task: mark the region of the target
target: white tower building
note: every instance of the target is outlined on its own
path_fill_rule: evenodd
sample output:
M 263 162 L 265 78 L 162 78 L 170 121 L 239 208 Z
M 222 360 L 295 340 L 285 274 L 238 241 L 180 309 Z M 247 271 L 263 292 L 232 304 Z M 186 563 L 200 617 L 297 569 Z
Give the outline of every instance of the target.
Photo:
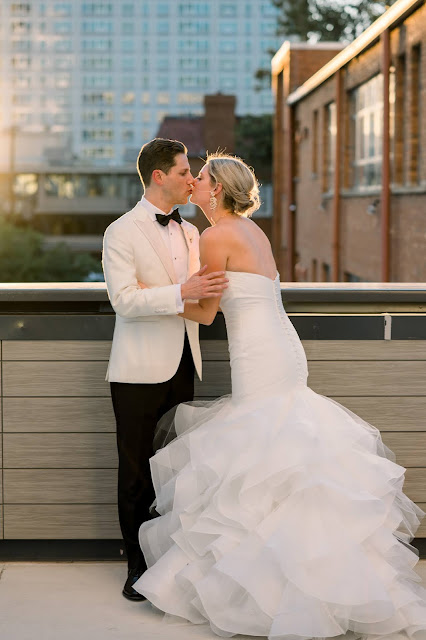
M 142 143 L 155 135 L 159 125 L 165 115 L 201 114 L 204 95 L 220 92 L 237 96 L 237 115 L 272 113 L 273 108 L 271 92 L 268 88 L 256 93 L 254 73 L 260 66 L 269 70 L 271 57 L 267 50 L 277 50 L 281 40 L 275 36 L 277 13 L 270 0 L 207 0 L 199 2 L 143 0 L 99 2 L 40 0 L 21 2 L 2 1 L 0 7 L 0 58 L 1 62 L 0 131 L 4 142 L 12 127 L 18 156 L 23 148 L 30 154 L 42 154 L 39 160 L 69 164 L 73 162 L 116 167 L 133 160 Z

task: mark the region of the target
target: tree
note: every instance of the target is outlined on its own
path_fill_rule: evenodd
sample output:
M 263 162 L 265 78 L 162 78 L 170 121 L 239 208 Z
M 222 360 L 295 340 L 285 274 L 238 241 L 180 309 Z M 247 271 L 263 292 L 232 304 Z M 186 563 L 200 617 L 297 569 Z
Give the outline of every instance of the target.
M 380 0 L 355 0 L 345 3 L 334 0 L 271 0 L 272 4 L 280 10 L 277 27 L 277 35 L 298 37 L 301 41 L 351 41 L 359 35 L 391 5 L 395 0 L 384 1 Z
M 272 178 L 272 115 L 267 114 L 260 116 L 245 116 L 240 118 L 236 130 L 236 137 L 235 148 L 236 154 L 242 158 L 249 165 L 253 167 L 259 180 L 267 182 L 271 182 Z
M 295 39 L 301 41 L 340 41 L 349 43 L 359 35 L 391 5 L 397 0 L 378 0 L 353 0 L 347 3 L 339 2 L 339 0 L 269 0 L 279 11 L 276 35 Z M 269 85 L 271 76 L 270 69 L 259 69 L 254 73 L 258 83 L 255 89 L 260 90 Z
M 28 228 L 20 228 L 9 222 L 0 219 L 0 282 L 59 282 L 82 281 L 90 272 L 102 270 L 99 261 L 85 253 L 74 253 L 63 243 L 59 243 L 50 249 L 43 250 L 43 235 Z

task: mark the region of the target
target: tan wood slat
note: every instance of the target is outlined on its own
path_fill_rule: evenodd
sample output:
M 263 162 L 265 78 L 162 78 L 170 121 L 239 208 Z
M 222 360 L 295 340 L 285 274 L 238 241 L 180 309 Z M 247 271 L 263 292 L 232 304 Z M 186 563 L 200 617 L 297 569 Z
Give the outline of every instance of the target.
M 4 494 L 4 501 L 8 504 L 22 503 L 27 504 L 68 504 L 72 503 L 77 504 L 100 504 L 104 503 L 113 504 L 117 502 L 117 469 L 5 469 L 4 474 L 5 489 Z
M 390 431 L 426 431 L 426 397 L 376 396 L 357 396 L 351 397 L 345 396 L 333 397 L 338 402 L 346 407 L 374 426 L 381 430 Z
M 202 357 L 203 361 L 214 360 L 225 360 L 229 361 L 229 357 L 228 344 L 227 340 L 202 340 L 200 342 Z
M 67 361 L 59 362 L 22 362 L 4 361 L 3 366 L 3 396 L 110 396 L 109 384 L 104 380 L 107 366 L 106 362 L 71 362 Z
M 345 361 L 314 361 L 309 363 L 309 373 L 308 384 L 315 391 L 324 395 L 345 396 L 385 396 L 389 395 L 408 396 L 426 396 L 426 362 L 418 362 L 400 361 L 396 362 L 378 361 L 359 361 L 355 362 Z
M 4 538 L 3 533 L 3 504 L 0 504 L 0 539 L 2 539 Z
M 415 534 L 416 539 L 417 538 L 426 538 L 426 517 L 424 517 L 421 522 L 418 529 Z M 418 502 L 416 503 L 425 513 L 426 511 L 426 502 Z
M 302 343 L 304 347 L 308 360 L 401 360 L 405 361 L 416 360 L 426 360 L 426 340 L 420 340 L 323 340 L 303 340 Z
M 5 505 L 4 509 L 5 529 L 5 539 L 122 539 L 118 521 L 117 506 L 104 504 L 80 505 Z
M 405 475 L 404 492 L 409 498 L 415 502 L 426 502 L 426 468 L 408 468 Z
M 229 362 L 223 361 L 224 362 L 208 361 L 203 364 L 203 380 L 201 383 L 196 375 L 195 380 L 195 390 L 194 395 L 198 396 L 215 397 L 230 393 L 231 389 L 230 369 Z
M 3 419 L 5 432 L 64 432 L 68 431 L 95 432 L 114 432 L 116 428 L 111 398 L 107 397 L 94 398 L 88 397 L 69 398 L 65 397 L 37 398 L 28 397 L 22 398 L 3 398 Z
M 113 469 L 117 467 L 116 439 L 115 434 L 97 433 L 62 433 L 58 434 L 50 433 L 5 433 L 4 437 L 4 468 L 60 468 L 104 468 Z
M 111 345 L 111 341 L 57 340 L 52 341 L 46 340 L 30 341 L 32 340 L 21 340 L 17 341 L 9 340 L 3 340 L 3 360 L 34 360 L 38 361 L 49 360 L 100 360 L 104 361 L 109 359 Z
M 400 465 L 406 467 L 426 467 L 426 432 L 405 433 L 387 432 L 382 432 L 382 437 L 384 444 L 392 450 L 396 457 L 396 462 Z

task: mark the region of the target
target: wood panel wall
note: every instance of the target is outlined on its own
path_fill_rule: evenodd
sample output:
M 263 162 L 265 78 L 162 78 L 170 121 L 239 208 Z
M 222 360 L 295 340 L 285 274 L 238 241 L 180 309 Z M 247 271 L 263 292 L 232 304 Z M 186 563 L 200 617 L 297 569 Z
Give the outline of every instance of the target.
M 117 461 L 114 420 L 108 384 L 104 380 L 111 342 L 95 341 L 19 341 L 2 341 L 1 348 L 1 423 L 2 467 L 0 477 L 0 538 L 9 539 L 116 539 L 121 537 L 118 522 L 116 500 L 116 477 Z M 426 508 L 426 341 L 415 340 L 389 341 L 313 340 L 304 342 L 309 362 L 309 387 L 338 401 L 381 430 L 384 442 L 394 451 L 398 462 L 407 468 L 405 492 L 422 507 Z M 230 374 L 227 342 L 220 340 L 202 341 L 205 380 L 196 382 L 196 398 L 214 398 L 230 391 Z M 426 537 L 426 523 L 418 531 L 418 537 Z

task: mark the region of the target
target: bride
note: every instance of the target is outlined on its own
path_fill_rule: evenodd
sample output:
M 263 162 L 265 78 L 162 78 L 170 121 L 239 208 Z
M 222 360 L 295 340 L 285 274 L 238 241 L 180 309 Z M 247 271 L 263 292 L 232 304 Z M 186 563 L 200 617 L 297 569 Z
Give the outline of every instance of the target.
M 226 270 L 229 284 L 222 296 L 185 304 L 184 317 L 210 325 L 220 305 L 225 317 L 229 344 L 233 394 L 211 402 L 183 403 L 162 421 L 173 421 L 174 439 L 150 459 L 159 517 L 142 524 L 138 537 L 149 568 L 133 586 L 160 610 L 198 624 L 207 622 L 218 636 L 244 634 L 289 640 L 336 637 L 359 638 L 426 638 L 426 593 L 413 569 L 418 557 L 410 544 L 423 513 L 402 491 L 405 469 L 394 462 L 393 454 L 383 445 L 379 431 L 339 404 L 312 391 L 307 385 L 308 371 L 304 349 L 282 305 L 279 278 L 268 239 L 249 217 L 259 206 L 258 184 L 253 173 L 239 158 L 218 154 L 210 156 L 194 183 L 192 201 L 202 208 L 212 225 L 200 237 L 201 264 L 208 265 L 208 271 Z

